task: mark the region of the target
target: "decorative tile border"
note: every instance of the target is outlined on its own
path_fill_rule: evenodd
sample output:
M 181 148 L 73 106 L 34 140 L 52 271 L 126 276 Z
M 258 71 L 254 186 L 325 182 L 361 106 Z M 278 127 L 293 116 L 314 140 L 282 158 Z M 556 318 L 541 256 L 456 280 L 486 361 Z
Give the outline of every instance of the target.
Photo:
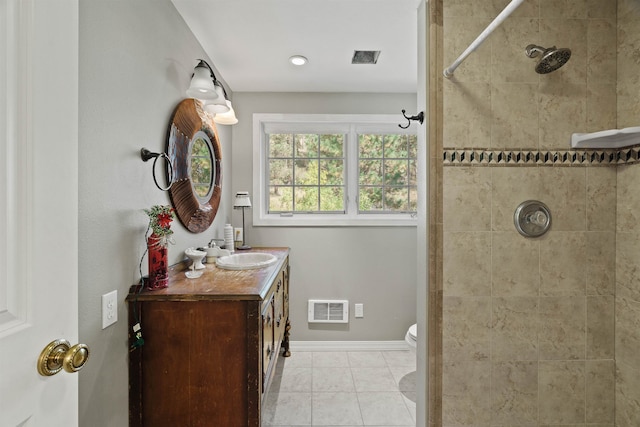
M 542 151 L 531 149 L 518 150 L 458 149 L 444 148 L 443 153 L 443 160 L 444 166 L 508 166 L 512 165 L 535 166 L 613 166 L 640 163 L 640 145 L 628 148 L 596 150 L 564 150 Z

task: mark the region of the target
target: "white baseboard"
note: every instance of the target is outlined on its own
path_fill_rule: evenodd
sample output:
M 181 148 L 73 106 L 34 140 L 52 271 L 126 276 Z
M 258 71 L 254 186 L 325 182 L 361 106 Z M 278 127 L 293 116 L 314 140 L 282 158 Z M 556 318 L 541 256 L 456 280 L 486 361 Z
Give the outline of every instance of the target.
M 290 341 L 290 347 L 291 351 L 392 351 L 409 350 L 408 344 L 403 340 L 398 340 L 394 341 Z

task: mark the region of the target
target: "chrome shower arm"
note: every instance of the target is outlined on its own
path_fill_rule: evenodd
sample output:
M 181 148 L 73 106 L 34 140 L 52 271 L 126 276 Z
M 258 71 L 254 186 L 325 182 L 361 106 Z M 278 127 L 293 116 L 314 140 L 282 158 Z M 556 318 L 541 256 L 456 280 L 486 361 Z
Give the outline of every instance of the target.
M 529 58 L 533 58 L 537 57 L 542 54 L 544 54 L 547 49 L 543 48 L 543 47 L 532 44 L 530 44 L 525 48 L 525 52 L 526 54 Z M 551 48 L 551 49 L 555 49 L 555 46 Z

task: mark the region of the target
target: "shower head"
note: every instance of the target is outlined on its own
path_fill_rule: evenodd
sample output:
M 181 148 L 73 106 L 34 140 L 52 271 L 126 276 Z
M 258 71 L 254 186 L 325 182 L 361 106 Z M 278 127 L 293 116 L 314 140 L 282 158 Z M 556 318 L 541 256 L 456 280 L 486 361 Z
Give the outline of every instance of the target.
M 571 50 L 567 48 L 562 48 L 558 49 L 554 46 L 548 49 L 532 44 L 526 47 L 525 51 L 527 56 L 531 58 L 535 58 L 541 55 L 542 56 L 535 68 L 535 71 L 539 74 L 546 74 L 554 71 L 563 66 L 571 57 Z

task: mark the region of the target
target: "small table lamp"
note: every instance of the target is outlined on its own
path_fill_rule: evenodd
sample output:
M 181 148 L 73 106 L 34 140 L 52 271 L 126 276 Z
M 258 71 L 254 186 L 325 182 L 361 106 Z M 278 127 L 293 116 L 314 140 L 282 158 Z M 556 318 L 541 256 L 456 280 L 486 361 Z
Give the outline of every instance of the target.
M 248 191 L 238 191 L 235 196 L 234 206 L 233 204 L 234 209 L 242 209 L 242 227 L 243 233 L 242 245 L 237 248 L 239 250 L 247 250 L 252 247 L 245 244 L 246 237 L 245 220 L 244 214 L 245 208 L 251 208 L 251 203 Z

